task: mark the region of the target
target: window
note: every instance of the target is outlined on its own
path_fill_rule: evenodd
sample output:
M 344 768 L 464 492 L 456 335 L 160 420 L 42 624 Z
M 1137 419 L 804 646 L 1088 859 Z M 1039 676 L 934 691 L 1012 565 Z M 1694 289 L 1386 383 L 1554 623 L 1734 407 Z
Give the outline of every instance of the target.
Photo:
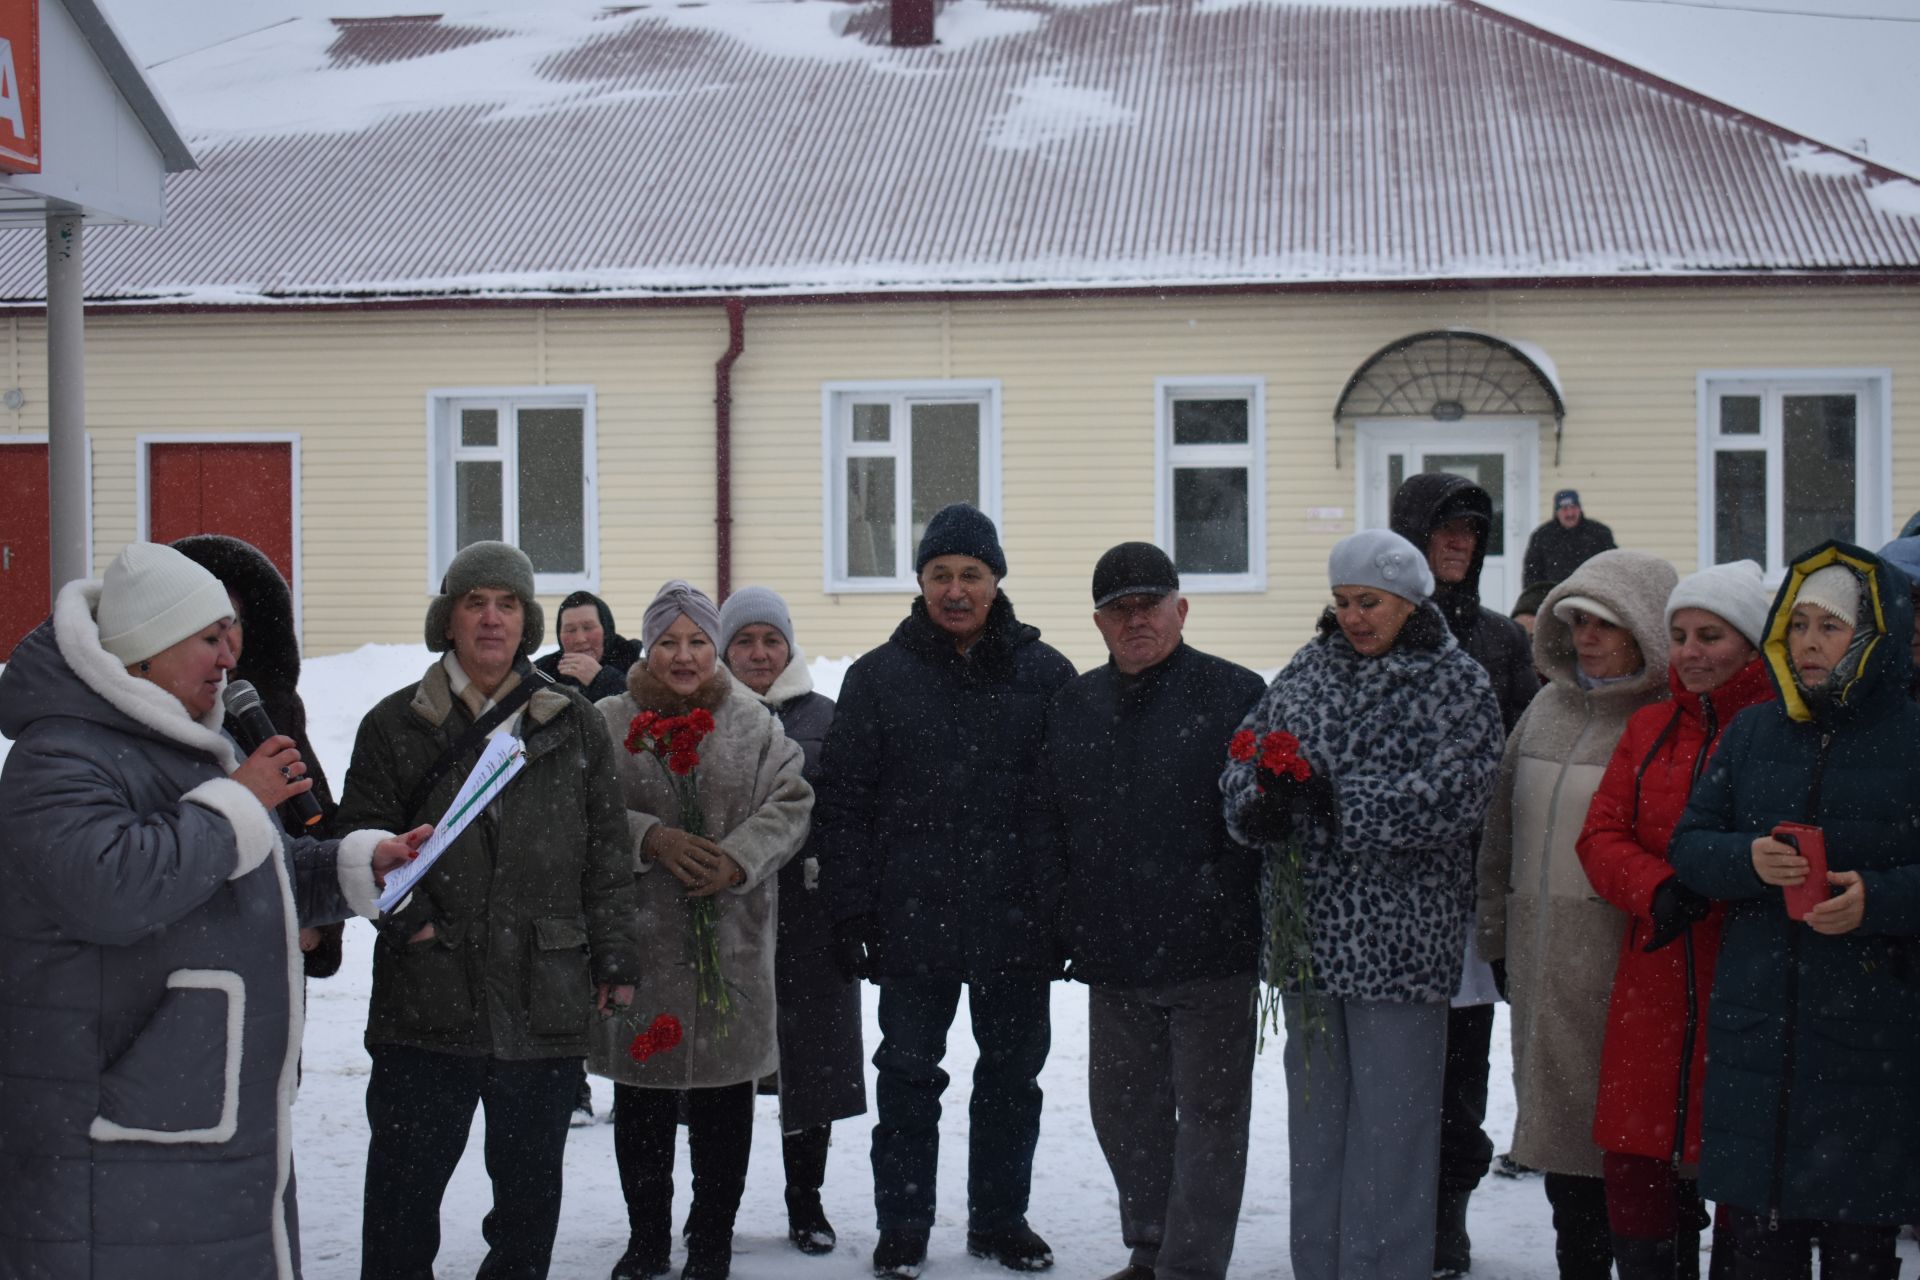
M 1156 454 L 1158 462 L 1156 541 L 1171 554 L 1185 588 L 1204 591 L 1257 591 L 1265 589 L 1264 454 L 1264 381 L 1257 379 L 1211 380 L 1159 379 Z
M 1701 563 L 1754 559 L 1770 571 L 1779 570 L 1800 553 L 1832 538 L 1875 547 L 1886 537 L 1891 499 L 1885 423 L 1890 377 L 1883 371 L 1799 371 L 1715 372 L 1701 375 Z
M 597 586 L 597 514 L 594 496 L 594 400 L 590 388 L 510 388 L 440 391 L 430 393 L 430 589 L 437 591 L 448 563 L 459 549 L 477 540 L 501 540 L 520 547 L 534 564 L 537 590 L 548 595 Z
M 917 589 L 912 557 L 930 516 L 956 500 L 975 504 L 997 521 L 999 517 L 999 383 L 928 382 L 895 384 L 839 383 L 824 387 L 826 492 L 832 496 L 827 508 L 825 588 L 828 592 Z

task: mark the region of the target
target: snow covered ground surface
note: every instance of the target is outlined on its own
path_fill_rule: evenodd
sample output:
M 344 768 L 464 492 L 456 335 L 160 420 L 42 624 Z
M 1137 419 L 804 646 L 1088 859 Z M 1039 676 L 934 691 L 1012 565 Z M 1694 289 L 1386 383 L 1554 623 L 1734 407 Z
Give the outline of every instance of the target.
M 365 921 L 348 924 L 343 972 L 333 979 L 310 984 L 303 1085 L 293 1120 L 306 1280 L 350 1280 L 357 1275 L 366 1130 L 364 1090 L 370 1064 L 362 1044 L 373 935 Z M 1112 1181 L 1091 1128 L 1087 1105 L 1086 987 L 1057 983 L 1052 999 L 1053 1049 L 1041 1080 L 1046 1095 L 1029 1218 L 1054 1247 L 1061 1280 L 1106 1276 L 1126 1263 Z M 867 1146 L 871 1115 L 838 1123 L 823 1198 L 842 1245 L 823 1259 L 804 1258 L 785 1242 L 784 1183 L 774 1098 L 758 1100 L 749 1180 L 736 1232 L 734 1274 L 740 1280 L 832 1280 L 867 1276 L 875 1236 Z M 553 1280 L 603 1280 L 624 1247 L 627 1232 L 613 1156 L 607 1081 L 593 1081 L 600 1122 L 570 1132 L 562 1218 L 552 1271 Z M 1278 1040 L 1270 1040 L 1256 1063 L 1251 1153 L 1232 1274 L 1265 1280 L 1289 1277 L 1285 1088 Z M 344 781 L 357 722 L 380 697 L 419 678 L 431 656 L 420 646 L 368 646 L 353 653 L 307 661 L 302 686 L 316 750 L 337 789 Z M 1541 1181 L 1489 1177 L 1474 1198 L 1470 1219 L 1477 1280 L 1532 1280 L 1554 1274 L 1551 1227 Z M 975 1052 L 963 1002 L 944 1065 L 953 1077 L 943 1113 L 938 1215 L 925 1276 L 993 1278 L 1009 1274 L 964 1252 L 967 1108 Z M 445 1197 L 438 1275 L 470 1276 L 486 1253 L 479 1226 L 492 1197 L 481 1154 L 482 1120 L 476 1115 L 474 1135 Z M 1505 1006 L 1496 1024 L 1488 1128 L 1498 1150 L 1506 1150 L 1514 1116 Z M 832 695 L 850 659 L 815 659 L 815 685 Z M 691 1190 L 683 1142 L 678 1164 L 677 1220 L 684 1215 Z M 866 989 L 866 1050 L 878 1045 L 874 991 Z M 1920 1257 L 1911 1241 L 1902 1242 L 1903 1259 Z

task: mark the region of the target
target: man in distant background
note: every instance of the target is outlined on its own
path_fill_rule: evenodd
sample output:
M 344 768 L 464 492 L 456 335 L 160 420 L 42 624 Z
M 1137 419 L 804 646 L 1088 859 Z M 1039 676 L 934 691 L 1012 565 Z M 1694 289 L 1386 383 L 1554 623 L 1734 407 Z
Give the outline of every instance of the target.
M 1608 525 L 1585 518 L 1578 491 L 1564 488 L 1554 495 L 1554 517 L 1538 527 L 1531 535 L 1524 558 L 1522 580 L 1526 584 L 1544 583 L 1556 586 L 1588 559 L 1617 545 Z

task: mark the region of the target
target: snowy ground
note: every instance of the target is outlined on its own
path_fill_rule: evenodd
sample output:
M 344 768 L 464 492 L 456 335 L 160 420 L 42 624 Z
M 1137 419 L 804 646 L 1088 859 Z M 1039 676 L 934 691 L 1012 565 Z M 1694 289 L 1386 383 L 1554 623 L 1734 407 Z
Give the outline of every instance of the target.
M 360 1042 L 370 979 L 371 929 L 357 920 L 346 929 L 346 961 L 338 978 L 310 985 L 303 1088 L 294 1116 L 305 1272 L 308 1280 L 347 1280 L 358 1275 L 360 1204 L 367 1132 L 363 1103 L 369 1061 Z M 1086 988 L 1062 983 L 1053 993 L 1053 1050 L 1042 1079 L 1046 1097 L 1029 1219 L 1054 1247 L 1062 1280 L 1105 1276 L 1125 1263 L 1112 1184 L 1091 1129 L 1086 1103 Z M 774 1099 L 761 1098 L 757 1112 L 751 1170 L 737 1231 L 734 1274 L 741 1280 L 822 1280 L 867 1276 L 874 1233 L 867 1145 L 870 1116 L 837 1124 L 824 1199 L 842 1246 L 824 1259 L 807 1259 L 786 1245 L 782 1171 Z M 1289 1277 L 1285 1098 L 1279 1044 L 1270 1041 L 1257 1063 L 1250 1162 L 1233 1275 L 1269 1279 Z M 356 653 L 308 661 L 302 685 L 316 750 L 336 788 L 343 784 L 357 721 L 379 697 L 417 679 L 430 657 L 418 646 L 370 646 Z M 615 1174 L 611 1126 L 601 1123 L 571 1131 L 563 1214 L 552 1274 L 555 1280 L 602 1280 L 625 1245 L 626 1225 Z M 1551 1228 L 1540 1180 L 1488 1178 L 1473 1201 L 1471 1220 L 1477 1280 L 1528 1280 L 1553 1274 Z M 930 1247 L 928 1277 L 998 1277 L 1007 1273 L 967 1256 L 964 1250 L 966 1109 L 974 1050 L 963 1007 L 950 1040 L 947 1068 L 953 1076 L 942 1126 L 939 1220 Z M 472 1274 L 486 1251 L 478 1227 L 491 1198 L 476 1134 L 446 1196 L 438 1272 L 446 1278 Z M 1488 1130 L 1503 1151 L 1514 1119 L 1504 1006 L 1496 1027 Z M 814 661 L 815 684 L 830 695 L 837 690 L 847 659 Z M 872 989 L 867 987 L 867 1050 L 878 1044 Z M 597 1107 L 604 1118 L 611 1096 L 606 1081 L 594 1081 Z M 677 1209 L 683 1215 L 689 1192 L 683 1151 Z M 1911 1241 L 1903 1243 L 1903 1258 L 1918 1257 Z

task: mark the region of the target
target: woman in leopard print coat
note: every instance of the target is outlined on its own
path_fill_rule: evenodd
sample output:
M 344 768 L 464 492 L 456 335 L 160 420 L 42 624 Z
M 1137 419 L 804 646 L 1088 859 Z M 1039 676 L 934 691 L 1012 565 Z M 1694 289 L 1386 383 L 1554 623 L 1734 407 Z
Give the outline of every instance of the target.
M 1305 977 L 1292 955 L 1267 955 L 1265 976 L 1282 991 L 1286 1026 L 1294 1274 L 1309 1280 L 1428 1278 L 1432 1262 L 1447 1006 L 1458 985 L 1473 898 L 1473 847 L 1501 756 L 1504 730 L 1485 670 L 1462 650 L 1431 601 L 1432 578 L 1424 556 L 1400 535 L 1372 529 L 1335 546 L 1328 571 L 1334 598 L 1315 636 L 1280 673 L 1242 727 L 1259 736 L 1280 730 L 1295 736 L 1314 775 L 1302 783 L 1260 771 L 1253 761 L 1231 761 L 1222 780 L 1229 829 L 1244 843 L 1269 846 L 1263 893 L 1269 915 L 1269 940 L 1287 934 L 1286 921 L 1273 920 L 1276 878 L 1297 841 L 1311 966 Z

